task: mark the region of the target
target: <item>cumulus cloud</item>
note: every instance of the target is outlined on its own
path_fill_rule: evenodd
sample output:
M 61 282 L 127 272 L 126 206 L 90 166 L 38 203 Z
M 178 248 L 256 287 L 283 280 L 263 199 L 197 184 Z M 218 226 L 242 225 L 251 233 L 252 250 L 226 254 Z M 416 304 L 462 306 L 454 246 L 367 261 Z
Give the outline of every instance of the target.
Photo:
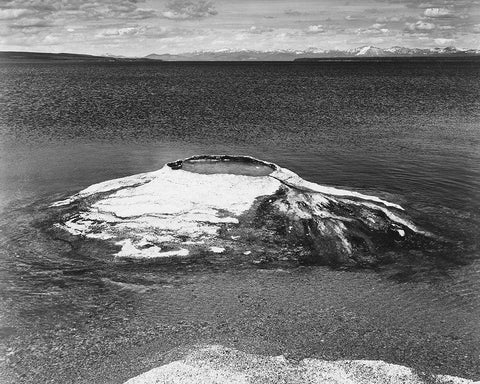
M 120 42 L 132 40 L 128 38 L 134 37 L 142 39 L 149 39 L 154 38 L 155 40 L 160 39 L 190 35 L 197 32 L 197 31 L 175 28 L 162 27 L 158 26 L 138 25 L 139 24 L 124 26 L 122 23 L 117 25 L 109 25 L 97 30 L 95 37 L 99 41 L 110 41 L 108 42 L 116 41 Z
M 403 19 L 401 17 L 397 16 L 381 16 L 383 17 L 379 17 L 375 20 L 379 23 L 394 22 L 399 22 Z
M 0 9 L 0 19 L 3 20 L 9 20 L 18 18 L 23 16 L 32 14 L 33 12 L 32 10 L 26 9 L 22 9 L 16 8 L 10 9 L 6 8 L 8 9 Z
M 100 53 L 117 43 L 121 48 L 123 44 L 134 42 L 140 44 L 158 33 L 158 27 L 151 31 L 144 20 L 149 18 L 156 17 L 156 11 L 142 6 L 145 1 L 141 0 L 68 0 L 14 0 L 0 1 L 0 49 L 22 49 L 56 51 L 79 51 Z M 131 21 L 142 21 L 143 26 L 135 25 Z
M 3 43 L 21 45 L 28 44 L 34 46 L 41 44 L 53 44 L 62 40 L 67 29 L 70 42 L 74 33 L 82 42 L 99 35 L 105 37 L 109 36 L 108 32 L 102 35 L 103 27 L 113 22 L 122 23 L 125 28 L 129 28 L 129 21 L 145 19 L 157 16 L 155 10 L 139 7 L 146 0 L 105 0 L 101 2 L 97 0 L 10 0 L 8 1 L 0 1 L 0 18 L 4 27 L 0 30 L 1 35 L 7 38 L 3 39 Z M 127 31 L 121 31 L 116 35 L 120 36 Z M 115 35 L 111 30 L 110 37 Z
M 90 18 L 103 19 L 109 18 L 116 19 L 146 19 L 156 16 L 156 12 L 152 9 L 140 8 L 137 4 L 142 0 L 110 0 L 100 3 L 96 2 L 93 0 L 89 0 L 84 2 L 79 11 L 84 13 L 84 15 Z
M 307 30 L 310 33 L 320 33 L 325 32 L 323 25 L 310 25 Z
M 115 27 L 103 29 L 97 32 L 96 37 L 100 37 L 100 38 L 104 37 L 117 36 L 131 36 L 140 35 L 144 34 L 146 29 L 145 27 L 136 26 L 132 26 L 130 27 Z
M 416 31 L 424 32 L 434 30 L 436 26 L 435 25 L 435 24 L 420 20 L 415 23 L 406 23 L 406 29 L 413 32 Z
M 184 50 L 218 48 L 300 49 L 307 47 L 327 48 L 332 47 L 344 48 L 373 44 L 416 46 L 450 45 L 449 40 L 455 38 L 455 42 L 462 46 L 477 47 L 480 28 L 473 8 L 480 0 L 361 0 L 345 5 L 340 1 L 336 7 L 325 4 L 320 7 L 314 0 L 295 4 L 286 0 L 282 3 L 266 1 L 253 11 L 250 7 L 241 7 L 237 4 L 215 18 L 216 23 L 205 25 L 205 30 L 199 29 L 198 23 L 188 21 L 210 19 L 217 13 L 215 0 L 0 0 L 0 44 L 3 49 L 15 48 L 93 52 L 109 52 L 130 55 L 145 51 L 160 52 L 180 52 Z M 435 43 L 435 39 L 445 39 L 445 44 Z M 149 9 L 150 4 L 155 4 L 157 9 Z M 376 7 L 381 2 L 388 3 Z M 45 49 L 45 44 L 53 44 Z
M 72 0 L 11 0 L 9 1 L 0 3 L 0 19 L 14 20 L 34 15 L 36 18 L 43 19 L 54 18 L 60 21 L 66 19 L 106 19 L 110 18 L 123 19 L 142 19 L 156 16 L 156 12 L 152 9 L 140 8 L 138 4 L 146 0 L 107 0 L 100 2 L 96 0 L 86 0 L 82 1 Z
M 429 8 L 425 9 L 424 14 L 426 17 L 433 18 L 445 18 L 454 17 L 454 15 L 452 11 L 446 8 Z
M 390 32 L 389 28 L 384 27 L 387 25 L 379 23 L 376 23 L 367 28 L 360 28 L 356 30 L 356 34 L 368 34 L 372 35 L 379 34 L 385 34 Z
M 258 26 L 251 26 L 248 31 L 250 33 L 257 34 L 261 34 L 265 33 L 272 32 L 275 30 L 271 28 L 269 28 Z
M 434 39 L 434 41 L 437 45 L 443 46 L 446 46 L 451 45 L 455 43 L 455 40 L 453 39 L 441 38 L 438 38 Z
M 217 13 L 213 4 L 211 1 L 205 0 L 194 1 L 188 0 L 173 0 L 166 4 L 166 10 L 161 14 L 166 18 L 176 20 L 198 19 L 216 15 Z

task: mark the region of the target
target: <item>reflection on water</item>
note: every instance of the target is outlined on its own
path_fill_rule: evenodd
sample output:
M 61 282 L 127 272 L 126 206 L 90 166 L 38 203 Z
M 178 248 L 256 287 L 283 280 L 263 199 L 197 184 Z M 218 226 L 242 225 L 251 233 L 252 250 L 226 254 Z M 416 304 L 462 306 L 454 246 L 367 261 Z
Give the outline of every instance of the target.
M 465 377 L 480 378 L 479 361 L 480 269 L 478 250 L 480 163 L 478 127 L 478 69 L 445 67 L 376 67 L 374 63 L 355 69 L 325 65 L 176 65 L 117 66 L 94 64 L 0 66 L 8 81 L 2 95 L 0 181 L 0 285 L 0 334 L 4 382 L 119 382 L 150 366 L 161 353 L 179 345 L 201 342 L 215 342 L 254 352 L 325 358 L 359 358 L 378 359 Z M 452 242 L 447 254 L 425 256 L 413 251 L 402 263 L 384 266 L 375 271 L 342 271 L 321 267 L 293 267 L 280 264 L 229 267 L 227 262 L 122 263 L 105 260 L 99 253 L 81 257 L 69 243 L 51 239 L 47 233 L 48 205 L 96 182 L 158 169 L 170 161 L 204 153 L 245 154 L 277 163 L 307 180 L 373 194 L 401 204 L 420 226 Z

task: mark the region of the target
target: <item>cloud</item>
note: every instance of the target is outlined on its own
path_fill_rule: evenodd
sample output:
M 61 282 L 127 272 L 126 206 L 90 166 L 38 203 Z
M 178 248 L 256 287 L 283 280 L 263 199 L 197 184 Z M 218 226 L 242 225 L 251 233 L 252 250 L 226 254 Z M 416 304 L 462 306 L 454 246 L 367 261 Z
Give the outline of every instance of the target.
M 76 20 L 109 19 L 143 19 L 156 16 L 156 12 L 152 9 L 141 8 L 137 5 L 144 2 L 146 0 L 105 0 L 101 2 L 97 0 L 86 0 L 82 1 L 74 0 L 12 0 L 0 3 L 0 19 L 9 20 L 18 19 L 34 15 L 38 19 L 50 19 L 55 18 L 59 25 L 63 21 L 72 19 Z
M 97 32 L 96 37 L 103 38 L 103 37 L 120 36 L 132 36 L 141 35 L 145 34 L 146 29 L 145 27 L 135 26 L 130 26 L 132 27 L 109 28 L 103 29 Z
M 422 32 L 431 31 L 435 29 L 436 28 L 435 24 L 420 20 L 415 23 L 406 23 L 406 29 L 413 32 L 418 31 Z
M 270 28 L 254 26 L 251 26 L 248 31 L 250 33 L 256 34 L 260 34 L 272 32 L 275 30 L 271 28 Z
M 121 31 L 116 34 L 112 31 L 102 34 L 106 25 L 117 23 L 126 28 L 130 28 L 129 21 L 146 19 L 156 16 L 156 10 L 140 8 L 140 4 L 146 0 L 105 0 L 101 2 L 97 0 L 10 0 L 8 1 L 0 1 L 0 19 L 2 19 L 0 34 L 5 37 L 2 43 L 9 45 L 22 45 L 35 47 L 45 44 L 65 43 L 65 36 L 68 36 L 68 42 L 73 44 L 76 37 L 81 42 L 91 41 L 96 35 L 105 38 L 125 34 L 127 30 Z M 67 34 L 67 28 L 71 30 Z
M 379 17 L 375 20 L 379 23 L 394 22 L 399 22 L 403 19 L 401 17 L 397 16 L 389 16 L 391 17 L 385 16 L 381 16 L 383 17 Z
M 17 49 L 71 51 L 97 53 L 107 52 L 126 55 L 155 52 L 178 52 L 199 49 L 300 49 L 315 47 L 320 49 L 335 48 L 349 48 L 364 45 L 374 45 L 378 42 L 382 46 L 399 45 L 423 47 L 435 45 L 435 39 L 441 39 L 447 46 L 452 38 L 460 46 L 477 48 L 480 29 L 475 4 L 480 4 L 478 0 L 364 0 L 350 1 L 350 7 L 340 1 L 337 5 L 327 1 L 320 8 L 317 1 L 292 2 L 262 1 L 255 8 L 244 6 L 238 2 L 229 7 L 226 1 L 201 0 L 0 0 L 0 49 Z
M 78 11 L 72 9 L 73 12 L 83 12 L 86 17 L 97 19 L 135 19 L 135 20 L 151 18 L 156 16 L 156 11 L 152 9 L 139 8 L 137 4 L 139 2 L 143 2 L 143 0 L 108 0 L 101 3 L 92 0 L 88 0 L 83 3 Z
M 97 30 L 94 37 L 99 42 L 124 42 L 131 41 L 133 37 L 144 40 L 147 39 L 162 39 L 172 37 L 186 36 L 197 32 L 195 31 L 175 28 L 171 28 L 156 26 L 150 26 L 134 24 L 134 25 L 125 26 L 122 24 L 118 24 L 114 25 L 109 25 Z
M 192 1 L 190 0 L 173 0 L 166 4 L 166 11 L 162 12 L 163 17 L 174 20 L 179 20 L 198 19 L 216 15 L 218 13 L 215 8 L 212 2 L 207 0 Z
M 469 9 L 476 6 L 479 4 L 478 0 L 434 0 L 430 1 L 420 0 L 374 0 L 377 2 L 394 4 L 398 4 L 407 8 L 419 9 L 436 8 L 445 8 L 445 7 L 458 10 L 459 9 Z
M 451 45 L 455 43 L 455 40 L 453 39 L 441 38 L 437 38 L 435 39 L 434 40 L 435 44 L 443 46 Z
M 323 25 L 310 25 L 307 30 L 310 33 L 321 33 L 325 32 Z
M 19 18 L 19 17 L 32 14 L 33 12 L 32 10 L 24 9 L 17 9 L 19 8 L 10 9 L 6 8 L 8 9 L 0 9 L 0 19 L 3 20 L 7 20 Z
M 455 16 L 452 11 L 446 8 L 429 8 L 425 9 L 424 14 L 426 17 L 433 18 L 446 18 L 455 17 Z
M 150 31 L 136 26 L 131 21 L 142 20 L 156 16 L 156 11 L 141 7 L 145 0 L 88 0 L 14 0 L 0 1 L 0 44 L 4 49 L 26 47 L 30 49 L 61 49 L 65 51 L 72 51 L 76 49 L 87 52 L 92 50 L 92 46 L 117 42 L 141 41 L 149 36 Z
M 28 17 L 30 18 L 23 18 L 19 20 L 14 23 L 9 25 L 10 28 L 15 29 L 19 29 L 40 28 L 44 28 L 51 27 L 53 26 L 53 22 L 49 20 L 41 18 L 32 18 Z
M 367 28 L 360 28 L 355 31 L 357 35 L 362 34 L 368 34 L 372 35 L 379 34 L 385 34 L 390 32 L 389 28 L 385 28 L 385 24 L 376 23 Z
M 296 10 L 290 9 L 286 9 L 284 12 L 284 14 L 292 16 L 299 16 L 303 14 L 302 12 Z

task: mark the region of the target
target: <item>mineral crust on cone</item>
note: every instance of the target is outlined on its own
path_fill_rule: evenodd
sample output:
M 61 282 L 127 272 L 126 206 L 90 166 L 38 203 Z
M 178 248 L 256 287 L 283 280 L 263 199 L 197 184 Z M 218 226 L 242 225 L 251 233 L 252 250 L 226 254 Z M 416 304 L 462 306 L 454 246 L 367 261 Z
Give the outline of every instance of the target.
M 203 155 L 169 163 L 159 170 L 95 184 L 67 199 L 53 204 L 52 209 L 58 210 L 58 219 L 54 227 L 65 231 L 82 241 L 100 240 L 116 246 L 115 256 L 121 258 L 193 257 L 210 253 L 225 255 L 280 255 L 297 259 L 308 259 L 323 264 L 369 265 L 378 262 L 384 252 L 392 248 L 407 247 L 426 235 L 407 218 L 402 207 L 374 196 L 320 185 L 304 180 L 294 173 L 275 164 L 244 156 L 215 156 Z

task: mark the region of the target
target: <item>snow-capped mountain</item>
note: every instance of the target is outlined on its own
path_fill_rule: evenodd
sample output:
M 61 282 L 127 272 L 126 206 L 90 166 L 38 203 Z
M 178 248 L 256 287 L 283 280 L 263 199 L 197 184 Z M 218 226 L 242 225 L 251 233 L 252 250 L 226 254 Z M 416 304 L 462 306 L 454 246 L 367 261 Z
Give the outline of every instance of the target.
M 356 52 L 356 56 L 385 56 L 386 52 L 386 51 L 380 48 L 371 46 L 366 46 L 359 48 L 359 50 L 357 54 Z
M 324 50 L 317 48 L 310 48 L 306 50 L 279 50 L 267 51 L 245 50 L 234 50 L 228 49 L 213 51 L 198 51 L 180 54 L 152 54 L 145 57 L 146 59 L 170 61 L 286 61 L 308 59 L 348 58 L 389 57 L 416 57 L 439 56 L 480 56 L 480 50 L 464 50 L 453 47 L 424 49 L 418 48 L 409 48 L 397 46 L 386 48 L 381 48 L 373 46 L 364 46 L 356 48 L 344 50 Z
M 323 54 L 325 52 L 314 48 L 306 50 L 282 50 L 268 51 L 246 50 L 232 50 L 228 49 L 213 51 L 197 51 L 179 54 L 150 54 L 144 58 L 169 61 L 263 61 L 290 61 L 299 57 L 313 57 L 319 54 Z

